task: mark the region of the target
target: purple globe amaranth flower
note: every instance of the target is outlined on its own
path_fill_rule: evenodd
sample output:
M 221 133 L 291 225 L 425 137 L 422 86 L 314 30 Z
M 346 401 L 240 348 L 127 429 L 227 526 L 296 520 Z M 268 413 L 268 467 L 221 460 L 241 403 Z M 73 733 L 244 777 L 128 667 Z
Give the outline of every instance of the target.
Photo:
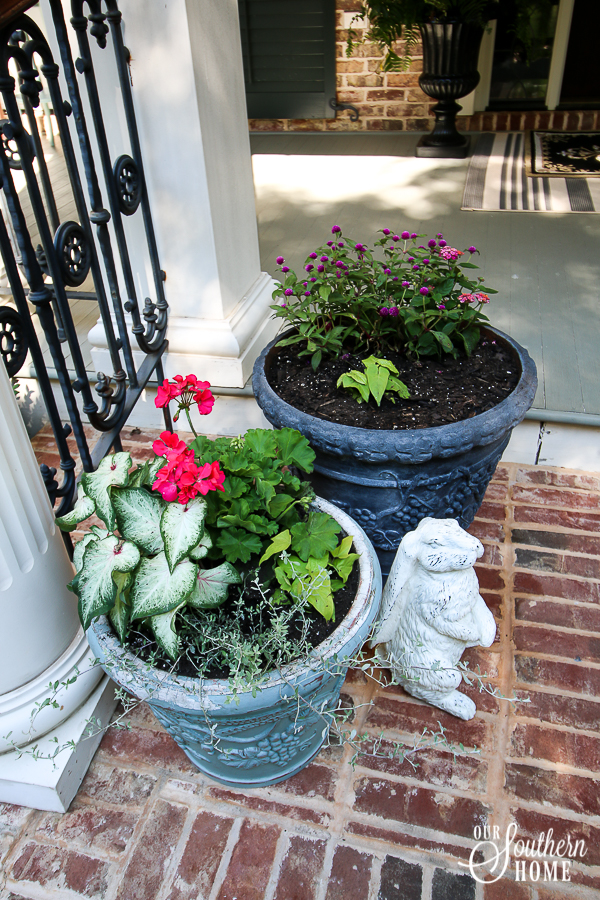
M 334 225 L 331 230 L 332 235 L 333 234 L 336 234 L 341 232 L 341 227 L 337 225 Z
M 317 278 L 315 277 L 313 277 L 309 280 L 312 282 L 316 282 L 317 280 Z
M 358 252 L 363 252 L 367 249 L 366 246 L 360 243 L 357 243 L 355 246 L 355 250 L 360 251 Z
M 435 240 L 431 239 L 428 243 L 429 248 L 433 248 L 437 246 L 437 242 Z
M 407 260 L 409 263 L 413 263 L 415 260 L 415 258 L 411 256 L 412 257 L 408 257 Z
M 342 361 L 350 358 L 350 353 L 346 353 L 341 356 Z
M 314 268 L 313 264 L 308 264 L 304 267 L 305 269 L 305 271 L 309 272 Z
M 416 239 L 418 235 L 416 234 L 418 233 L 413 233 L 410 235 L 411 239 Z
M 440 304 L 436 307 L 440 310 L 445 310 L 446 308 L 446 306 L 444 304 Z
M 400 238 L 398 235 L 393 235 L 392 237 L 392 241 L 397 242 L 401 239 Z
M 325 255 L 323 255 L 320 257 L 320 261 L 323 262 L 327 262 L 329 261 L 329 257 Z
M 338 270 L 336 273 L 337 278 L 340 278 L 341 276 L 341 272 Z
M 286 288 L 288 289 L 285 289 L 284 293 L 286 296 L 290 296 L 294 293 L 292 289 L 290 288 Z
M 427 287 L 421 287 L 419 291 L 420 294 L 424 296 L 428 294 L 429 294 L 429 288 Z
M 328 241 L 327 244 L 327 246 L 332 247 L 334 244 L 334 242 L 332 241 Z
M 407 231 L 403 231 L 401 235 L 402 239 L 407 240 L 410 238 L 410 233 Z
M 308 287 L 308 282 L 304 282 L 302 283 L 304 287 Z
M 472 246 L 468 248 L 468 252 L 473 253 L 477 252 L 477 248 L 473 246 Z
M 398 281 L 398 276 L 394 276 L 392 280 L 394 281 Z
M 405 280 L 406 281 L 402 281 L 401 283 L 403 287 L 408 287 L 410 286 L 410 282 Z
M 415 265 L 412 267 L 413 271 L 419 271 L 420 269 L 419 265 Z
M 386 237 L 391 234 L 391 233 L 390 229 L 385 228 L 381 230 L 383 231 L 382 232 Z
M 389 315 L 390 310 L 386 307 L 381 307 L 379 311 L 380 316 L 384 317 Z
M 345 269 L 346 268 L 345 264 L 341 261 L 337 261 L 335 264 L 336 267 Z
M 320 263 L 317 267 L 317 271 L 320 273 L 324 272 L 325 270 L 325 266 L 321 264 Z M 311 280 L 313 280 L 312 278 Z
M 440 239 L 439 246 L 442 247 L 442 248 L 447 246 L 447 242 L 446 241 L 442 239 L 441 241 Z
M 279 265 L 283 264 L 285 260 L 284 259 L 282 256 L 278 256 L 276 259 L 276 263 Z
M 314 260 L 317 259 L 317 253 L 313 252 L 310 255 L 309 253 L 309 258 Z
M 344 244 L 345 243 L 341 242 L 336 245 L 340 248 L 344 248 Z
M 390 308 L 389 311 L 389 315 L 393 317 L 396 317 L 398 314 L 398 308 L 394 306 L 395 307 Z
M 287 304 L 285 302 L 281 302 L 280 307 L 283 308 L 287 308 Z
M 443 234 L 442 233 L 438 233 L 436 236 L 438 239 L 443 238 Z
M 304 294 L 304 296 L 309 297 L 311 296 L 310 291 L 306 291 Z
M 384 273 L 387 275 L 391 275 L 391 270 L 388 268 L 384 268 Z
M 422 261 L 424 265 L 428 265 L 430 262 L 430 260 L 428 259 L 423 259 L 423 261 Z
M 282 267 L 282 272 L 285 273 L 289 272 L 290 271 L 289 267 L 285 266 Z

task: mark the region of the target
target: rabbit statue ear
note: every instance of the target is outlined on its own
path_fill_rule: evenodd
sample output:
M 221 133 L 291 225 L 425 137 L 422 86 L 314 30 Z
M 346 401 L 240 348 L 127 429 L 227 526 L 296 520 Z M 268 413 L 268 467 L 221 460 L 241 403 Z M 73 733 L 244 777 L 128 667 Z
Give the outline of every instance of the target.
M 414 571 L 419 543 L 419 539 L 415 532 L 409 532 L 402 540 L 398 549 L 383 591 L 381 610 L 379 621 L 370 645 L 372 647 L 390 640 L 396 631 L 397 625 L 405 600 L 402 596 L 403 587 Z

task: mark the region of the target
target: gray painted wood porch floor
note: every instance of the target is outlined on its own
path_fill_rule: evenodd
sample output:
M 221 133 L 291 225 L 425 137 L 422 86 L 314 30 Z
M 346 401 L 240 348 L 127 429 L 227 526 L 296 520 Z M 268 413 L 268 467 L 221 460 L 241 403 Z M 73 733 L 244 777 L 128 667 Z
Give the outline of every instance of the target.
M 313 248 L 329 239 L 330 226 L 337 224 L 352 238 L 371 244 L 376 231 L 384 226 L 399 231 L 406 229 L 431 236 L 441 231 L 452 246 L 462 249 L 474 243 L 482 253 L 478 261 L 487 284 L 499 291 L 487 308 L 492 324 L 507 332 L 527 348 L 537 364 L 539 380 L 535 409 L 600 416 L 600 216 L 596 214 L 464 211 L 460 210 L 468 160 L 417 160 L 413 153 L 419 134 L 255 134 L 251 136 L 262 268 L 276 275 L 275 257 L 281 253 L 296 271 Z

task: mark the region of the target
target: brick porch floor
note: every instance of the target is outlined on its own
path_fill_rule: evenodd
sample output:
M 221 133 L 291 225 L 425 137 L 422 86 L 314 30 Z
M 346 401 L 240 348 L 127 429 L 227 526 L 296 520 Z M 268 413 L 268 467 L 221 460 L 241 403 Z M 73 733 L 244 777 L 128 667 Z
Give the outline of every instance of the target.
M 352 770 L 349 749 L 327 749 L 300 775 L 270 789 L 239 791 L 223 788 L 197 772 L 144 706 L 131 715 L 132 730 L 107 733 L 70 811 L 62 816 L 0 804 L 0 858 L 3 862 L 0 900 L 55 900 L 78 897 L 129 900 L 421 900 L 539 900 L 600 897 L 600 475 L 511 464 L 499 467 L 472 529 L 486 547 L 478 572 L 481 592 L 498 620 L 498 641 L 488 650 L 468 651 L 471 667 L 480 666 L 507 697 L 514 691 L 531 702 L 515 707 L 465 687 L 479 707 L 475 719 L 466 724 L 407 696 L 400 688 L 382 688 L 355 672 L 343 690 L 356 704 L 373 703 L 357 710 L 358 727 L 392 740 L 411 737 L 441 721 L 450 739 L 481 748 L 480 756 L 434 749 L 421 753 L 416 771 L 406 763 L 362 757 Z M 513 867 L 495 885 L 482 888 L 457 864 L 469 857 L 476 825 L 498 825 L 502 838 L 510 822 L 517 824 L 517 838 L 533 840 L 552 829 L 554 838 L 584 839 L 587 854 L 569 868 L 571 883 L 555 882 L 534 881 L 515 882 Z M 148 448 L 148 434 L 132 434 L 126 448 Z M 42 436 L 38 441 L 41 459 L 49 461 Z

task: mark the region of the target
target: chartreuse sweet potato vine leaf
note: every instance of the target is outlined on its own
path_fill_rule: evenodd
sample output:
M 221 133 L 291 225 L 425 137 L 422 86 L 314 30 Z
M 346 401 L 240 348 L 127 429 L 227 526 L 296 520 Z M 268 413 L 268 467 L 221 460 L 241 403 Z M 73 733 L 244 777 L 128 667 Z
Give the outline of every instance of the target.
M 165 553 L 161 552 L 155 557 L 142 559 L 130 591 L 131 613 L 132 621 L 138 619 L 164 614 L 176 608 L 192 591 L 198 567 L 188 560 L 183 561 L 171 572 Z
M 132 465 L 130 453 L 120 452 L 103 458 L 96 471 L 92 473 L 83 473 L 81 483 L 84 491 L 94 502 L 97 516 L 106 524 L 109 531 L 115 531 L 115 513 L 111 501 L 110 490 L 111 486 L 125 486 L 128 482 L 128 472 Z
M 164 541 L 165 554 L 171 571 L 188 555 L 190 550 L 198 545 L 204 533 L 204 523 L 207 511 L 206 501 L 200 497 L 196 497 L 188 502 L 185 506 L 178 503 L 169 503 L 163 513 L 160 522 L 160 531 L 159 540 Z
M 156 493 L 151 493 L 144 488 L 133 488 L 128 487 L 112 491 L 111 498 L 119 531 L 126 540 L 133 541 L 149 554 L 159 553 L 163 546 L 160 530 L 161 517 L 167 505 L 160 495 Z
M 327 561 L 327 555 L 322 559 L 311 559 L 304 561 L 295 556 L 290 556 L 284 561 L 280 561 L 274 571 L 280 586 L 295 599 L 307 601 L 328 621 L 334 617 L 335 610 L 330 577 L 326 569 Z
M 363 360 L 364 371 L 353 370 L 341 375 L 337 382 L 337 387 L 344 387 L 359 403 L 368 401 L 372 395 L 379 407 L 386 392 L 390 401 L 395 402 L 395 398 L 390 394 L 394 392 L 404 399 L 409 399 L 410 395 L 405 384 L 397 378 L 398 370 L 390 361 L 370 356 Z
M 325 556 L 327 552 L 335 549 L 338 543 L 337 536 L 341 529 L 340 525 L 326 513 L 314 511 L 310 512 L 306 523 L 300 522 L 293 526 L 291 530 L 292 538 L 292 549 L 299 555 L 302 560 L 307 561 L 311 558 L 319 558 Z
M 227 598 L 229 584 L 241 584 L 242 578 L 232 564 L 226 562 L 215 568 L 204 570 L 200 568 L 197 575 L 193 591 L 187 601 L 189 606 L 200 609 L 207 609 L 219 607 Z
M 114 605 L 117 593 L 117 585 L 113 577 L 114 573 L 133 571 L 139 563 L 140 553 L 136 545 L 126 541 L 120 541 L 115 535 L 109 535 L 102 540 L 90 541 L 84 551 L 82 567 L 68 587 L 79 596 L 79 614 L 84 630 L 88 629 L 93 619 L 104 613 L 109 612 Z
M 283 551 L 288 549 L 291 543 L 291 538 L 290 531 L 286 529 L 275 536 L 272 541 L 259 560 L 259 564 L 262 565 L 266 560 L 275 555 L 279 555 Z
M 81 484 L 78 487 L 77 500 L 74 507 L 70 512 L 56 520 L 59 527 L 64 531 L 72 532 L 78 524 L 92 515 L 95 511 L 95 505 L 93 500 L 86 495 Z

